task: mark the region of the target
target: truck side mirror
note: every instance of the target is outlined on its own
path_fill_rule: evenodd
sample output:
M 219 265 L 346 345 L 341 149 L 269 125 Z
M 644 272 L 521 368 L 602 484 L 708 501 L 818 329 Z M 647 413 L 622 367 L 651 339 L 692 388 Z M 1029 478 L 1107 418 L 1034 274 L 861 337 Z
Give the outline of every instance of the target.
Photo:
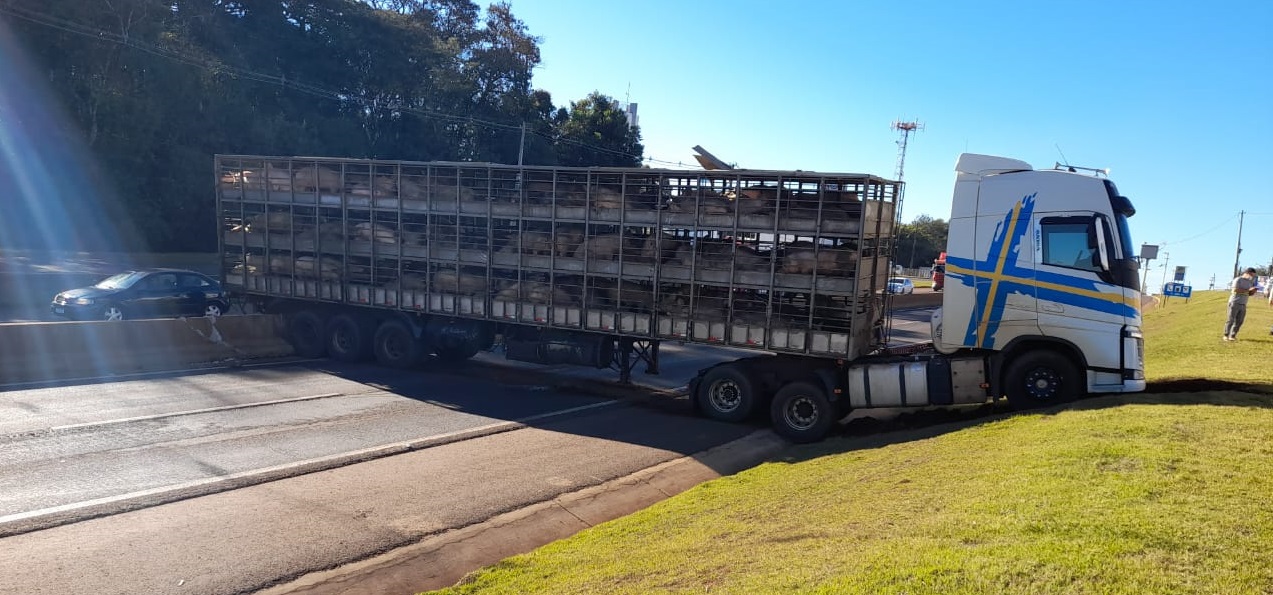
M 1094 225 L 1090 228 L 1094 233 L 1096 241 L 1096 256 L 1094 264 L 1098 265 L 1102 271 L 1111 271 L 1111 260 L 1108 251 L 1108 247 L 1105 241 L 1106 235 L 1106 223 L 1104 219 L 1097 216 L 1094 220 Z

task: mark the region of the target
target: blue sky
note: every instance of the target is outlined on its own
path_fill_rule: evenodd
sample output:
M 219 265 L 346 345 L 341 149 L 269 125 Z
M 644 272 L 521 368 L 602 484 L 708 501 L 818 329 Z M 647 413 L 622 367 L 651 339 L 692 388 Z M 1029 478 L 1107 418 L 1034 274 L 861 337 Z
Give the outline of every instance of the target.
M 896 169 L 898 133 L 889 126 L 895 120 L 919 120 L 926 127 L 912 137 L 906 157 L 904 221 L 921 214 L 948 219 L 954 162 L 961 151 L 1006 155 L 1046 168 L 1065 157 L 1070 164 L 1111 169 L 1111 178 L 1139 209 L 1131 224 L 1135 243 L 1161 244 L 1159 259 L 1150 265 L 1150 285 L 1161 284 L 1165 253 L 1171 269 L 1182 264 L 1195 290 L 1229 282 L 1236 254 L 1239 211 L 1246 210 L 1241 266 L 1273 262 L 1273 2 L 1261 0 L 1204 3 L 1160 2 L 813 2 L 648 0 L 640 3 L 572 0 L 511 0 L 513 11 L 541 41 L 542 60 L 533 85 L 549 91 L 560 106 L 596 91 L 637 103 L 647 157 L 690 164 L 696 143 L 742 167 L 872 173 L 892 177 Z

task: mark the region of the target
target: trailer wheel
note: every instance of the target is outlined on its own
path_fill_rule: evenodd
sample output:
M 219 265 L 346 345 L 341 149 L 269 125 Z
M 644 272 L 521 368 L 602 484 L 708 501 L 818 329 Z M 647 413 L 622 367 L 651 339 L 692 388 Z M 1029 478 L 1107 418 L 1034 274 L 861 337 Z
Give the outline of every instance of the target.
M 398 320 L 390 320 L 385 322 L 376 330 L 373 342 L 375 359 L 382 365 L 397 368 L 409 368 L 418 364 L 423 356 L 423 350 L 421 344 L 415 337 L 406 323 Z
M 713 368 L 706 373 L 698 385 L 697 398 L 699 407 L 707 417 L 721 421 L 738 422 L 748 419 L 756 410 L 758 397 L 754 381 L 741 367 L 734 365 L 722 365 Z
M 810 443 L 822 440 L 837 420 L 836 409 L 828 399 L 823 388 L 814 383 L 802 381 L 786 384 L 777 392 L 772 401 L 770 410 L 773 427 L 776 433 L 790 441 L 797 443 Z
M 1005 375 L 1005 391 L 1010 405 L 1013 409 L 1022 410 L 1068 402 L 1078 397 L 1083 388 L 1080 384 L 1081 377 L 1075 365 L 1066 357 L 1053 351 L 1039 350 L 1024 353 L 1016 358 L 1008 365 Z
M 327 323 L 327 349 L 330 356 L 338 361 L 353 362 L 364 361 L 372 357 L 372 333 L 365 322 L 352 315 L 346 314 L 337 314 Z
M 327 350 L 325 327 L 322 316 L 313 310 L 303 310 L 290 316 L 288 324 L 288 337 L 297 355 L 307 358 L 320 358 L 326 356 Z

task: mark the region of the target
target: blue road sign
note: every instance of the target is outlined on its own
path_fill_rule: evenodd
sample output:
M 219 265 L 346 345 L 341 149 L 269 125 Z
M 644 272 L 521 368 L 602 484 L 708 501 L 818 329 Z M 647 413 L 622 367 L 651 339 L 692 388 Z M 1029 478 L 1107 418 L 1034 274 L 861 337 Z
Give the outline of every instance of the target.
M 1191 295 L 1191 286 L 1183 283 L 1172 282 L 1170 283 L 1166 283 L 1163 288 L 1163 295 L 1169 297 L 1178 297 L 1189 298 Z

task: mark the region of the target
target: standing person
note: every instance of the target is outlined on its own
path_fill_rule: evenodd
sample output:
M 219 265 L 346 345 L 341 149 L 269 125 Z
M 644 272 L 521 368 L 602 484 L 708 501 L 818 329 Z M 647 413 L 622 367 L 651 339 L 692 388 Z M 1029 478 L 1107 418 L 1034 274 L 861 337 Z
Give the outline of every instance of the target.
M 1255 281 L 1256 269 L 1248 267 L 1240 276 L 1235 278 L 1230 285 L 1231 293 L 1228 303 L 1228 316 L 1225 327 L 1223 339 L 1227 341 L 1236 341 L 1236 336 L 1244 321 L 1248 297 L 1256 293 L 1257 287 Z

